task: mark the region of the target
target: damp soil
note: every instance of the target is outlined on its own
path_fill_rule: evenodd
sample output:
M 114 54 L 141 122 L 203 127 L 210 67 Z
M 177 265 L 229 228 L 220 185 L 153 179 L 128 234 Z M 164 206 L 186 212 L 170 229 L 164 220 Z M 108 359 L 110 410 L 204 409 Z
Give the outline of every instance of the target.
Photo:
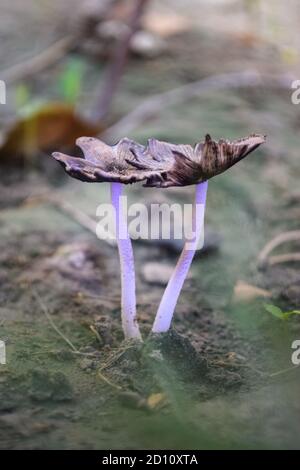
M 151 325 L 164 288 L 163 278 L 150 283 L 144 275 L 144 267 L 149 263 L 172 266 L 177 262 L 178 250 L 158 243 L 134 243 L 137 284 L 138 318 L 144 338 L 144 343 L 124 342 L 120 322 L 120 285 L 117 249 L 98 239 L 65 214 L 45 201 L 30 201 L 29 196 L 36 191 L 54 192 L 88 213 L 108 195 L 108 187 L 88 186 L 83 193 L 77 183 L 62 180 L 59 186 L 55 186 L 39 173 L 34 172 L 30 177 L 9 177 L 0 189 L 3 194 L 0 218 L 1 233 L 0 248 L 0 338 L 6 343 L 7 365 L 1 365 L 0 384 L 0 449 L 179 448 L 299 448 L 299 370 L 291 364 L 291 343 L 300 337 L 299 318 L 283 323 L 266 313 L 262 297 L 243 302 L 233 299 L 234 286 L 240 278 L 269 291 L 271 296 L 268 301 L 284 309 L 299 308 L 299 270 L 296 265 L 265 267 L 261 269 L 254 260 L 263 244 L 278 227 L 270 217 L 256 230 L 257 218 L 262 218 L 266 206 L 276 211 L 271 194 L 255 200 L 255 187 L 236 200 L 234 195 L 242 186 L 232 179 L 230 184 L 211 185 L 207 220 L 220 241 L 210 249 L 195 257 L 191 276 L 185 284 L 175 315 L 172 330 L 167 334 L 151 335 Z M 169 201 L 190 201 L 191 192 L 166 194 Z M 133 200 L 150 199 L 151 195 L 138 189 L 131 192 Z M 255 181 L 257 167 L 251 167 L 249 179 Z M 252 243 L 245 243 L 250 229 L 253 234 Z M 231 198 L 229 208 L 219 202 Z
M 164 278 L 149 282 L 143 272 L 148 262 L 166 266 L 175 265 L 179 247 L 158 243 L 134 243 L 137 284 L 138 318 L 144 338 L 144 343 L 124 343 L 120 322 L 120 285 L 117 249 L 98 239 L 46 200 L 30 199 L 33 194 L 53 192 L 88 213 L 108 197 L 108 187 L 83 186 L 59 177 L 55 184 L 39 171 L 21 175 L 7 170 L 1 188 L 0 239 L 0 338 L 6 343 L 7 365 L 1 365 L 0 386 L 0 448 L 6 449 L 175 448 L 299 448 L 299 371 L 291 363 L 291 343 L 300 337 L 300 322 L 296 317 L 285 324 L 265 313 L 263 298 L 257 298 L 244 302 L 234 299 L 234 286 L 240 278 L 271 293 L 268 301 L 284 309 L 299 308 L 299 270 L 296 264 L 260 268 L 255 261 L 259 251 L 272 234 L 290 227 L 273 220 L 277 208 L 272 193 L 260 189 L 261 169 L 253 164 L 244 179 L 228 178 L 211 183 L 208 210 L 207 248 L 195 258 L 191 276 L 186 282 L 176 310 L 172 331 L 163 335 L 151 335 L 151 325 L 164 288 Z M 190 191 L 169 191 L 162 196 L 168 201 L 189 202 L 192 196 Z M 151 200 L 153 193 L 132 187 L 131 200 Z M 249 230 L 253 236 L 249 244 Z M 270 218 L 265 217 L 267 207 Z M 255 197 L 259 187 L 260 197 Z
M 261 335 L 249 338 L 224 308 L 211 307 L 200 282 L 194 277 L 188 281 L 175 315 L 174 326 L 169 333 L 154 335 L 150 333 L 153 316 L 164 287 L 150 286 L 138 275 L 138 311 L 144 342 L 124 342 L 120 326 L 119 287 L 117 253 L 115 249 L 77 228 L 72 230 L 42 230 L 18 231 L 16 226 L 1 242 L 1 337 L 7 343 L 8 363 L 1 370 L 0 384 L 1 398 L 0 410 L 1 448 L 82 448 L 177 447 L 204 447 L 245 445 L 245 441 L 240 442 L 237 432 L 230 430 L 230 440 L 217 430 L 219 421 L 228 427 L 228 407 L 237 412 L 230 418 L 239 423 L 245 399 L 254 406 L 256 394 L 273 385 L 269 374 L 272 370 L 267 353 L 273 349 L 270 339 L 267 348 Z M 156 246 L 148 247 L 146 253 L 143 245 L 135 244 L 136 266 L 140 267 L 149 260 L 158 259 L 162 262 L 175 262 L 176 257 L 170 258 L 170 252 Z M 194 419 L 201 416 L 209 427 L 205 430 Z M 189 299 L 198 297 L 200 293 L 204 297 L 201 303 L 192 303 Z M 199 263 L 212 262 L 211 254 L 199 259 Z M 217 413 L 214 417 L 210 409 L 212 403 L 216 404 Z M 251 415 L 244 411 L 247 421 L 252 421 Z M 42 211 L 50 210 L 43 206 Z

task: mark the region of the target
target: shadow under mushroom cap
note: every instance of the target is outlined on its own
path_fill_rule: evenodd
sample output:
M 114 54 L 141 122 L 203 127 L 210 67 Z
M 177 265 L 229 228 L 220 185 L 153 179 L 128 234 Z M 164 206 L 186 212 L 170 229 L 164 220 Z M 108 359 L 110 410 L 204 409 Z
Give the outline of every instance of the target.
M 125 184 L 129 184 L 145 180 L 144 186 L 153 187 L 185 186 L 203 182 L 225 171 L 253 151 L 266 140 L 265 136 L 254 134 L 242 139 L 233 141 L 221 140 L 215 143 L 208 134 L 204 141 L 197 144 L 193 147 L 189 145 L 178 145 L 160 141 L 153 139 L 149 139 L 146 147 L 127 138 L 121 139 L 116 145 L 110 146 L 98 139 L 90 137 L 80 137 L 76 142 L 83 152 L 85 158 L 72 157 L 58 152 L 53 153 L 53 157 L 61 164 L 70 176 L 85 182 L 119 182 Z

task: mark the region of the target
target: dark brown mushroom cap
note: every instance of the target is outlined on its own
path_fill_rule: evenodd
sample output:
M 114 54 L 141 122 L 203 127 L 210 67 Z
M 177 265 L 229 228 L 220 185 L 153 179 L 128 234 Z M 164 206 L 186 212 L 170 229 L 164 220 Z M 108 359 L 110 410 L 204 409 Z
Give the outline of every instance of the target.
M 76 143 L 82 150 L 85 158 L 72 157 L 58 152 L 53 153 L 53 157 L 61 164 L 69 175 L 82 181 L 91 182 L 118 182 L 127 184 L 145 180 L 145 186 L 154 187 L 184 186 L 203 182 L 225 171 L 253 151 L 260 145 L 265 142 L 265 136 L 259 135 L 252 135 L 246 138 L 234 141 L 221 140 L 217 142 L 213 141 L 208 134 L 203 142 L 198 143 L 194 148 L 189 145 L 177 145 L 152 139 L 148 140 L 147 147 L 126 138 L 119 141 L 116 145 L 110 146 L 98 139 L 89 137 L 80 137 Z

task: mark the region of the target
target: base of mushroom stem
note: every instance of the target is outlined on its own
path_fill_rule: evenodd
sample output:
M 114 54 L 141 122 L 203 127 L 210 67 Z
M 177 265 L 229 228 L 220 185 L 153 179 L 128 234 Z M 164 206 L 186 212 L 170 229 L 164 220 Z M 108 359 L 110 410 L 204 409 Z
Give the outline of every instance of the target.
M 161 367 L 166 373 L 170 367 L 180 373 L 181 377 L 190 378 L 196 376 L 204 377 L 208 371 L 207 362 L 196 350 L 188 338 L 180 334 L 175 329 L 171 329 L 167 332 L 163 333 L 152 333 L 143 341 L 136 339 L 125 339 L 121 344 L 117 351 L 114 352 L 108 361 L 112 366 L 121 369 L 129 369 L 134 366 L 134 371 L 142 370 L 147 374 L 153 375 L 153 370 L 157 372 Z
M 189 370 L 191 367 L 201 368 L 206 371 L 207 367 L 206 361 L 202 360 L 194 347 L 188 338 L 178 333 L 175 329 L 172 328 L 165 333 L 155 333 L 151 332 L 145 343 L 144 351 L 146 349 L 148 356 L 155 358 L 172 362 L 173 362 L 179 366 L 187 364 L 189 365 Z

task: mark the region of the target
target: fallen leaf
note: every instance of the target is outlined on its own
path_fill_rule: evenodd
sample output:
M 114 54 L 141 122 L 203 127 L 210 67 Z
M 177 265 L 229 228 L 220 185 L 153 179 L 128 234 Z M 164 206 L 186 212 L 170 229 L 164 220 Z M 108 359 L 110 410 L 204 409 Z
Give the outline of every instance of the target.
M 253 300 L 257 298 L 269 298 L 272 296 L 271 292 L 257 287 L 240 280 L 238 280 L 234 288 L 234 293 L 233 300 L 237 302 L 241 301 L 243 302 L 247 302 Z
M 36 158 L 39 152 L 48 152 L 55 149 L 70 149 L 74 147 L 76 139 L 82 135 L 95 136 L 104 129 L 100 126 L 96 126 L 84 120 L 75 113 L 73 106 L 64 103 L 54 102 L 42 106 L 37 110 L 31 114 L 19 120 L 5 133 L 0 150 L 0 163 L 12 164 L 21 163 L 32 161 Z
M 160 409 L 166 405 L 167 403 L 167 398 L 165 394 L 163 393 L 152 393 L 147 399 L 147 405 L 150 410 L 155 410 Z

